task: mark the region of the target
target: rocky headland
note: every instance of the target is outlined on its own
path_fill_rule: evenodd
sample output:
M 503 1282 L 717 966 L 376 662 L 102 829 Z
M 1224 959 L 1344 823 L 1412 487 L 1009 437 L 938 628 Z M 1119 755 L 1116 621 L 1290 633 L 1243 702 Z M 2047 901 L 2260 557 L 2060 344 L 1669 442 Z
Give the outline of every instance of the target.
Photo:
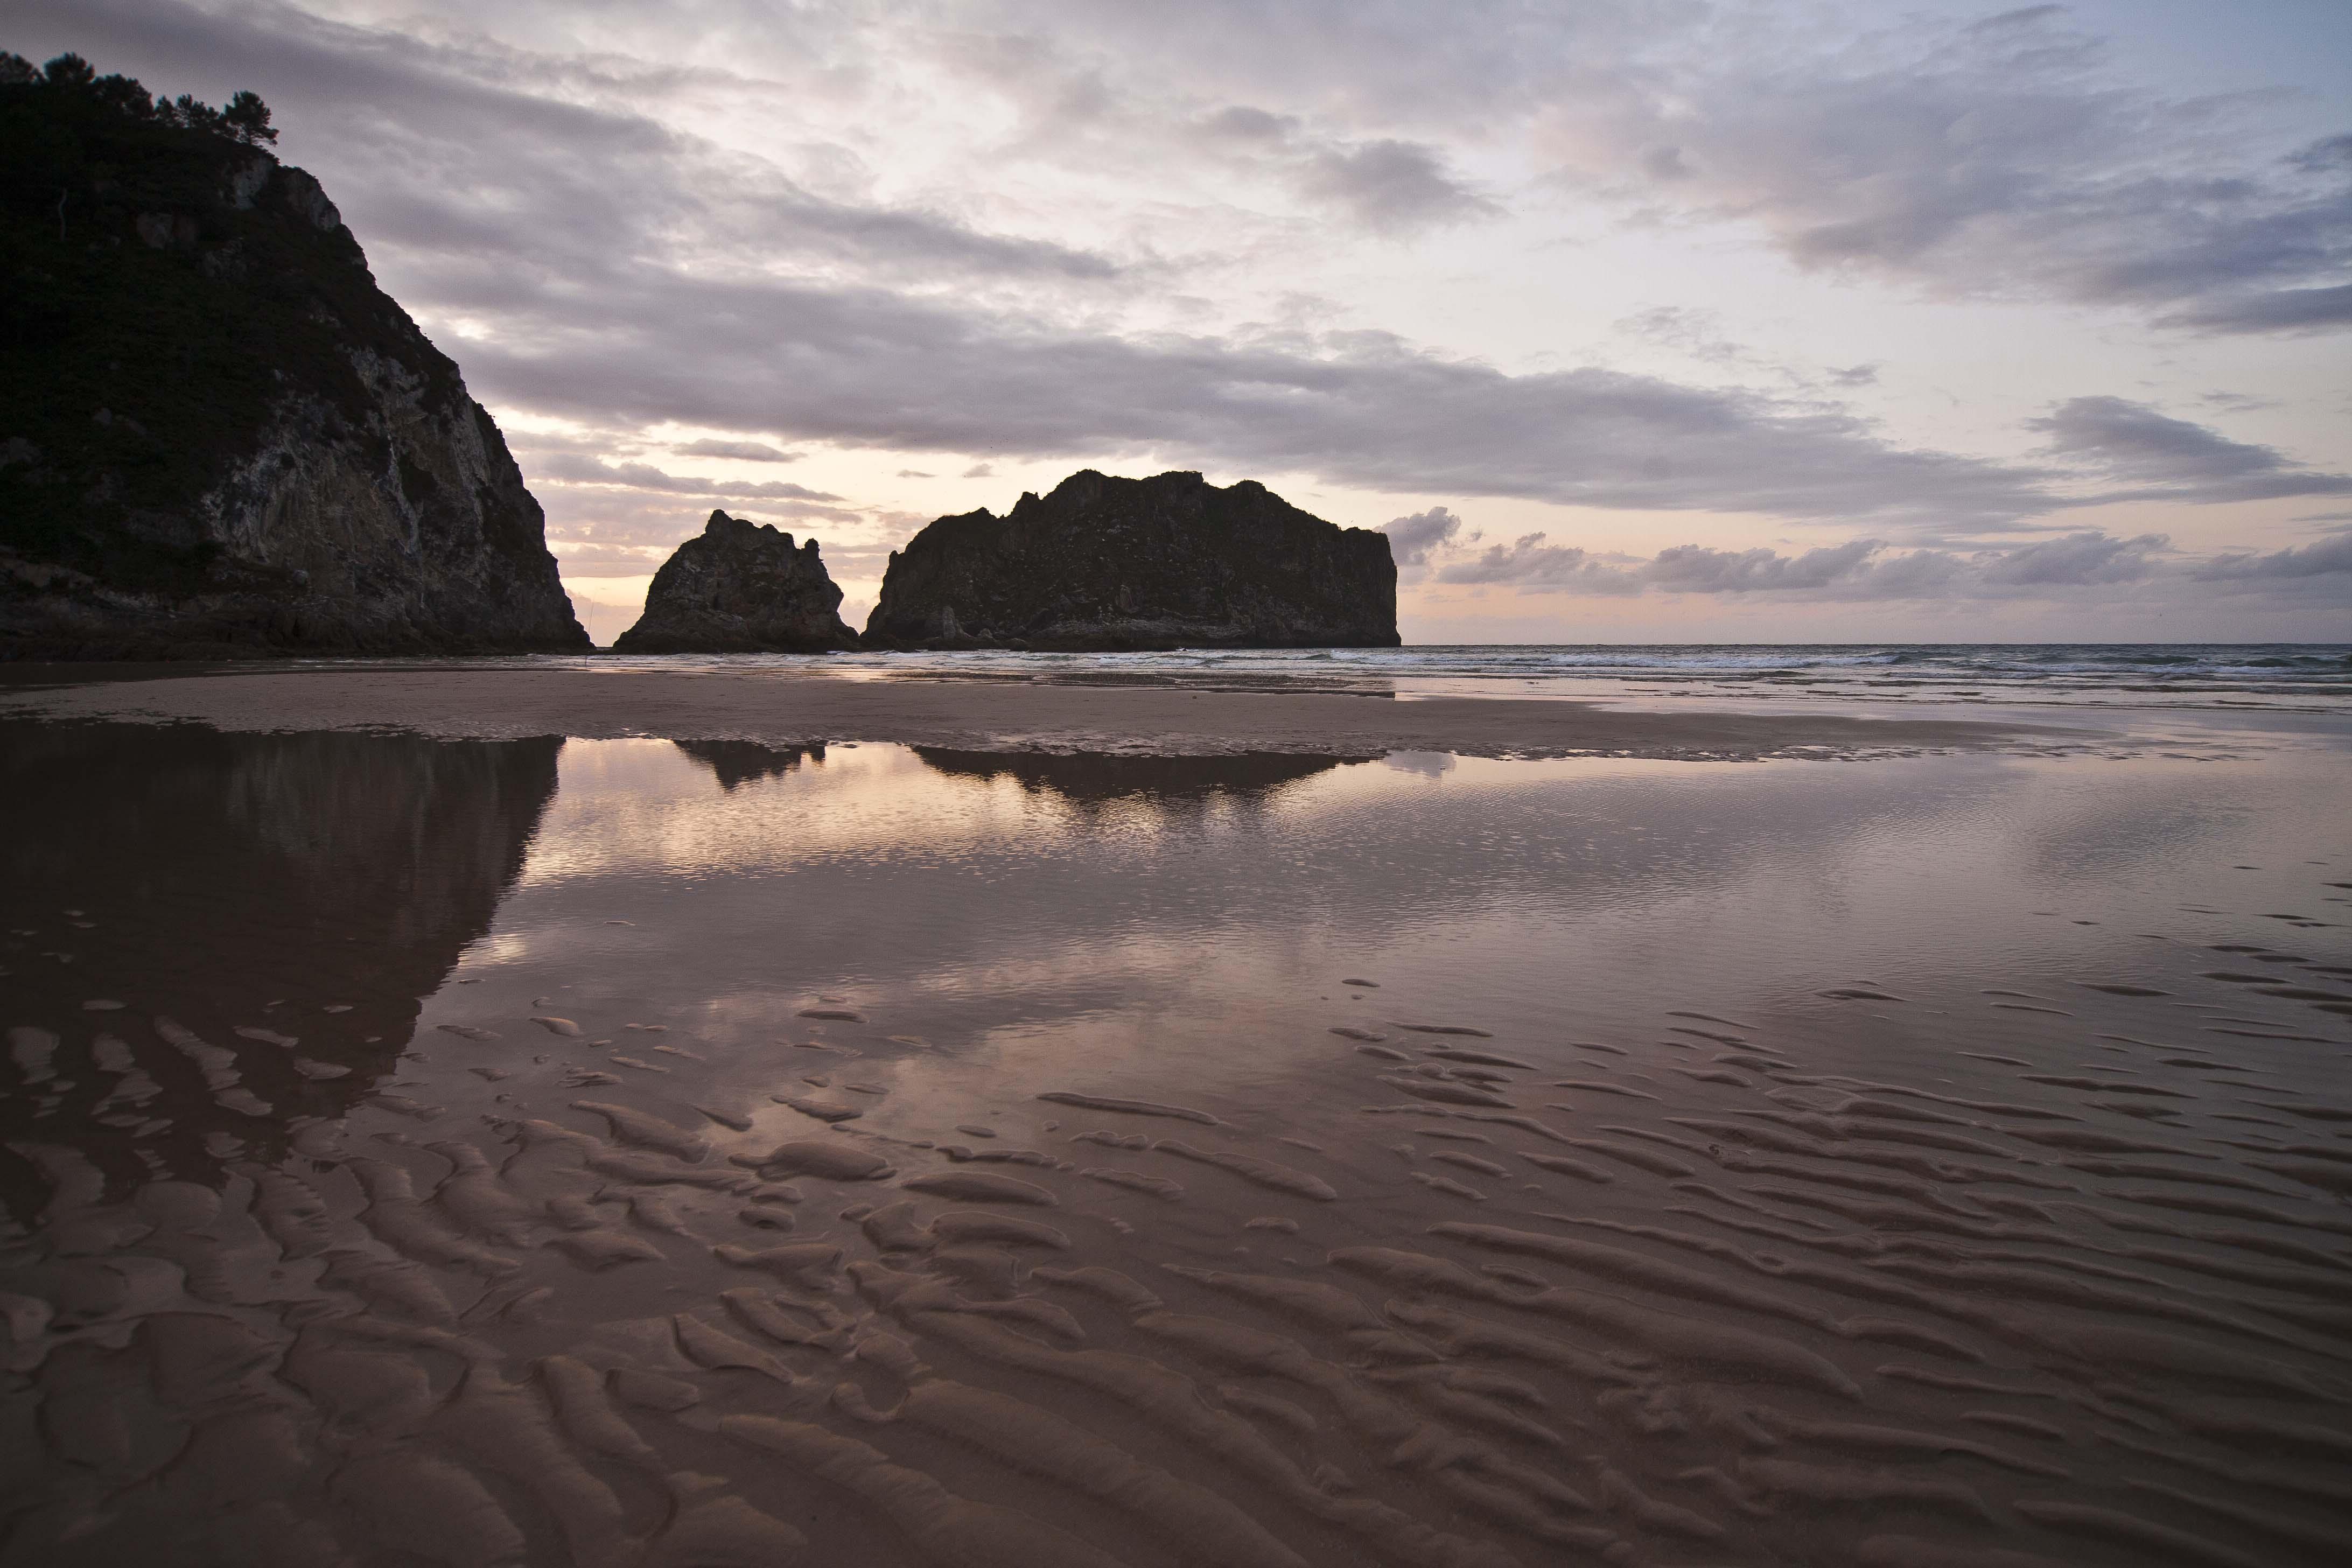
M 545 542 L 543 516 L 489 416 L 468 394 L 457 367 L 376 285 L 359 245 L 316 179 L 268 153 L 268 110 L 246 93 L 220 110 L 185 98 L 171 104 L 68 55 L 39 68 L 0 54 L 0 658 L 212 658 L 291 653 L 425 653 L 587 649 Z
M 684 542 L 654 577 L 642 617 L 614 641 L 614 651 L 624 653 L 819 652 L 858 647 L 858 636 L 838 617 L 843 593 L 829 578 L 814 537 L 797 548 L 792 534 L 714 510 L 702 534 Z
M 901 648 L 1007 647 L 1079 651 L 1188 647 L 1397 647 L 1394 563 L 1384 534 L 1338 526 L 1294 508 L 1254 480 L 1220 488 L 1183 470 L 1132 480 L 1084 469 L 1043 497 L 1028 493 L 1002 519 L 985 509 L 934 521 L 890 558 L 878 602 L 866 627 L 866 646 Z

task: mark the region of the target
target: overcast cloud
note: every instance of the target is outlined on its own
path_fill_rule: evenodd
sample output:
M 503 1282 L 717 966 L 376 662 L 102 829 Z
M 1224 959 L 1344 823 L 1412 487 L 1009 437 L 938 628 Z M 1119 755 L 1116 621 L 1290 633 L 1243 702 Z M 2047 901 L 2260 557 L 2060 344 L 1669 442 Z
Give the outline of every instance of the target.
M 2044 4 L 1986 16 L 1969 26 L 1894 28 L 1801 59 L 1732 47 L 1651 72 L 1590 69 L 1548 114 L 1564 177 L 1615 199 L 1750 222 L 1801 267 L 1876 273 L 1946 295 L 2044 296 L 2149 313 L 2164 323 L 2217 331 L 2303 331 L 2352 328 L 2352 289 L 2336 284 L 2352 258 L 2352 157 L 2341 134 L 2283 149 L 2254 105 L 2153 93 L 2108 69 L 2103 41 L 2075 28 L 2063 6 Z
M 2044 417 L 2027 421 L 2027 427 L 2048 434 L 2050 456 L 2134 488 L 2131 494 L 2209 502 L 2352 493 L 2352 475 L 2304 470 L 2272 447 L 2231 440 L 2206 427 L 2116 395 L 2071 398 Z
M 1535 532 L 1504 543 L 1482 544 L 1474 531 L 1462 545 L 1438 546 L 1426 566 L 1427 579 L 1442 585 L 1511 588 L 1519 594 L 1619 597 L 1649 594 L 1752 596 L 1777 602 L 1938 601 L 2015 597 L 2022 594 L 2061 601 L 2092 595 L 2104 604 L 2135 597 L 2155 605 L 2194 592 L 2287 592 L 2311 605 L 2340 603 L 2352 590 L 2352 534 L 2265 554 L 2233 552 L 2201 557 L 2176 551 L 2162 534 L 2124 538 L 2090 530 L 2011 547 L 1985 550 L 1906 549 L 1872 538 L 1788 554 L 1770 548 L 1728 551 L 1696 544 L 1670 547 L 1647 559 L 1596 555 Z

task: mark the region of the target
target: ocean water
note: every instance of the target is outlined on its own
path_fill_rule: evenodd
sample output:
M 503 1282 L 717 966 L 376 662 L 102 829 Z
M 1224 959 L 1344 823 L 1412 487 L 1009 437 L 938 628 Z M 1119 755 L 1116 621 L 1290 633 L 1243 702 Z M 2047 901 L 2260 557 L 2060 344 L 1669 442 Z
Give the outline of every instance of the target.
M 2352 711 L 2352 644 L 1823 644 L 1820 645 L 1428 645 L 1390 649 L 1181 650 L 1135 653 L 852 653 L 824 656 L 674 656 L 660 662 L 684 667 L 810 668 L 856 679 L 902 676 L 1056 681 L 1141 681 L 1360 691 L 1399 696 L 1478 695 L 1594 700 L 1856 702 L 2243 708 L 2334 712 Z M 552 662 L 605 664 L 611 655 Z

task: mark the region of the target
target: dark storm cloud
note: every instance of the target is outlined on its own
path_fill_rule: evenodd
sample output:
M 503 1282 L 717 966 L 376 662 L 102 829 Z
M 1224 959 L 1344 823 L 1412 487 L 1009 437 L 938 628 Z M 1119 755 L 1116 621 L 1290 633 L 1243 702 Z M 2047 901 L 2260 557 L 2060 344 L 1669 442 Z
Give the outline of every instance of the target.
M 2049 416 L 2027 421 L 2027 428 L 2046 434 L 2051 456 L 2085 468 L 2117 484 L 2137 488 L 2127 492 L 2132 499 L 2164 499 L 2202 502 L 2247 501 L 2295 496 L 2352 493 L 2352 476 L 2301 468 L 2274 448 L 2231 440 L 2207 426 L 2163 414 L 2151 406 L 2110 395 L 2073 398 L 2058 405 Z

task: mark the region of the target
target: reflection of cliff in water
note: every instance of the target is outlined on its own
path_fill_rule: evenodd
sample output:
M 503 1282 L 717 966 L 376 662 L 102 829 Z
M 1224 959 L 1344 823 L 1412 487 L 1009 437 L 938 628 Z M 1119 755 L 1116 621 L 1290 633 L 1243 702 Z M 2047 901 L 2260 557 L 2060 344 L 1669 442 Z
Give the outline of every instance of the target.
M 757 742 L 729 740 L 678 740 L 672 742 L 679 751 L 712 771 L 723 790 L 730 792 L 742 784 L 784 775 L 798 769 L 804 759 L 822 764 L 826 757 L 823 743 L 809 747 L 777 748 Z
M 1253 804 L 1263 803 L 1288 785 L 1341 765 L 1370 758 L 1278 753 L 1253 753 L 1222 756 L 1167 756 L 972 752 L 919 746 L 912 749 L 929 766 L 946 775 L 987 780 L 1009 777 L 1029 793 L 1055 795 L 1080 806 L 1129 799 L 1169 805 L 1198 805 L 1217 795 Z
M 75 1144 L 115 1180 L 147 1180 L 158 1165 L 192 1180 L 242 1153 L 272 1159 L 297 1118 L 336 1117 L 395 1070 L 425 997 L 442 984 L 466 946 L 486 933 L 555 789 L 560 738 L 454 744 L 392 735 L 228 735 L 190 727 L 33 725 L 0 726 L 0 988 L 16 1072 L 0 1075 L 0 1141 Z M 14 1208 L 29 1189 L 30 1171 L 0 1154 L 0 1194 Z

